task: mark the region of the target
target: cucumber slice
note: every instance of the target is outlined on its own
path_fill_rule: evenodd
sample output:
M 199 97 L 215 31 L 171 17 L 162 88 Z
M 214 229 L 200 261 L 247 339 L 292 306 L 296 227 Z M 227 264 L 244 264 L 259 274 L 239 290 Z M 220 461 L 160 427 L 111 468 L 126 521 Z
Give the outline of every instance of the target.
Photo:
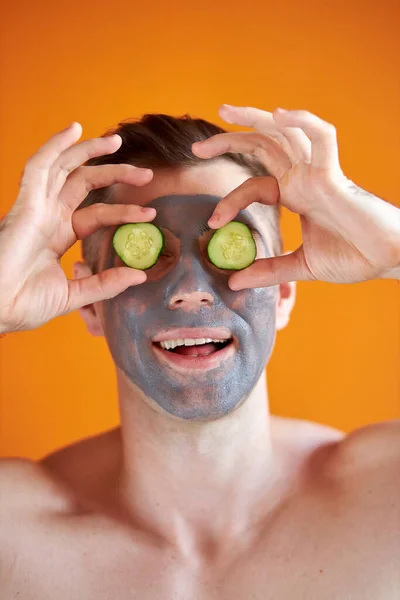
M 150 223 L 130 223 L 119 226 L 113 237 L 113 246 L 116 252 L 124 263 L 129 267 L 141 270 L 145 270 L 151 268 L 157 261 L 164 247 L 164 236 L 161 230 L 156 226 Z
M 256 243 L 250 230 L 245 224 L 236 221 L 232 221 L 221 228 L 216 230 L 209 242 L 207 250 L 210 261 L 219 268 L 233 270 L 240 270 L 249 266 L 254 262 L 257 252 Z

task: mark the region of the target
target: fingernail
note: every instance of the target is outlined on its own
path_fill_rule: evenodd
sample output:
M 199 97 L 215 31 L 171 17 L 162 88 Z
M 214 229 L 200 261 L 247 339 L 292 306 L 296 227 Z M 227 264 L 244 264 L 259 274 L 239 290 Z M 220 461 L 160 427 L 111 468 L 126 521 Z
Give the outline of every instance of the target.
M 136 277 L 136 281 L 138 284 L 143 283 L 147 280 L 147 275 L 143 272 L 139 273 L 138 273 Z
M 213 223 L 215 224 L 219 222 L 221 217 L 220 214 L 221 213 L 216 212 L 210 217 L 209 222 L 209 223 Z
M 196 143 L 192 144 L 192 153 L 196 155 L 195 152 L 197 153 L 201 152 L 202 148 L 203 145 L 206 140 L 202 140 L 204 141 L 194 142 Z
M 288 110 L 281 108 L 276 108 L 277 111 L 284 112 L 288 112 Z
M 154 213 L 156 212 L 155 208 L 151 207 L 142 207 L 141 210 L 142 213 L 149 214 Z

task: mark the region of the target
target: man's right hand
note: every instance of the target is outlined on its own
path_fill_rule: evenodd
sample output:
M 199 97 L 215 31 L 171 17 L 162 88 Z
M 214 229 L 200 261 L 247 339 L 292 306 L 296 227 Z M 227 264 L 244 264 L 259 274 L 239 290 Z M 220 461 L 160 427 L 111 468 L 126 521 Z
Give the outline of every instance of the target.
M 129 287 L 146 281 L 146 274 L 142 271 L 126 267 L 116 267 L 82 279 L 68 280 L 59 262 L 61 257 L 78 239 L 82 239 L 104 226 L 110 226 L 133 222 L 145 222 L 153 220 L 156 213 L 154 209 L 125 204 L 106 204 L 98 203 L 76 210 L 91 190 L 120 182 L 140 186 L 149 183 L 153 176 L 152 171 L 125 164 L 114 164 L 94 166 L 80 166 L 90 158 L 113 153 L 121 146 L 122 138 L 116 135 L 92 139 L 76 144 L 82 134 L 81 124 L 74 122 L 71 126 L 51 137 L 26 163 L 17 199 L 9 212 L 0 223 L 0 333 L 33 329 L 58 316 L 64 315 L 88 304 L 114 297 Z

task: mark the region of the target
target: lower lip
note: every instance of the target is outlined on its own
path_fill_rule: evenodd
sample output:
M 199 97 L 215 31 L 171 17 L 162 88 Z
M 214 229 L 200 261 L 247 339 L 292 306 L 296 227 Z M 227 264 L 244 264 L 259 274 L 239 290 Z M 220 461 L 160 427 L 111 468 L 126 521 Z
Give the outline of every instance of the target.
M 159 359 L 161 361 L 173 367 L 176 371 L 184 373 L 195 372 L 202 372 L 217 368 L 225 361 L 234 355 L 235 351 L 235 346 L 232 340 L 228 345 L 221 349 L 207 355 L 194 357 L 192 356 L 187 356 L 165 350 L 164 350 L 155 344 L 152 344 L 154 351 Z

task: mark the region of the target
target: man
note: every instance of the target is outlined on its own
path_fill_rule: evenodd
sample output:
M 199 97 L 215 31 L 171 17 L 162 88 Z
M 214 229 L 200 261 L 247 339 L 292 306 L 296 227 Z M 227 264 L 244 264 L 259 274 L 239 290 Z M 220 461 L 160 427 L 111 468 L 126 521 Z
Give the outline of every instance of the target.
M 0 333 L 29 329 L 78 308 L 91 334 L 104 335 L 115 363 L 122 427 L 59 450 L 38 463 L 17 459 L 4 460 L 1 466 L 1 599 L 180 599 L 395 600 L 400 591 L 400 429 L 398 420 L 366 427 L 347 435 L 326 426 L 269 415 L 264 370 L 274 346 L 276 331 L 287 325 L 294 302 L 296 279 L 348 283 L 377 278 L 400 279 L 400 210 L 354 185 L 340 170 L 334 127 L 306 111 L 273 111 L 223 106 L 219 111 L 225 121 L 255 128 L 253 133 L 204 132 L 204 123 L 155 116 L 134 125 L 119 125 L 121 138 L 110 136 L 75 144 L 82 132 L 77 123 L 52 138 L 27 162 L 18 199 L 5 219 L 0 234 Z M 120 223 L 151 221 L 163 230 L 166 241 L 164 254 L 146 274 L 124 266 L 112 247 L 113 234 Z M 235 218 L 251 228 L 257 244 L 257 260 L 250 268 L 233 273 L 216 268 L 207 258 L 207 245 L 213 231 Z M 304 244 L 293 253 L 281 255 L 276 213 L 279 203 L 300 215 Z M 57 260 L 76 240 L 82 238 L 85 262 L 74 265 L 75 281 L 67 281 Z M 177 341 L 177 347 L 167 350 L 164 341 Z M 171 139 L 186 149 L 175 152 Z

